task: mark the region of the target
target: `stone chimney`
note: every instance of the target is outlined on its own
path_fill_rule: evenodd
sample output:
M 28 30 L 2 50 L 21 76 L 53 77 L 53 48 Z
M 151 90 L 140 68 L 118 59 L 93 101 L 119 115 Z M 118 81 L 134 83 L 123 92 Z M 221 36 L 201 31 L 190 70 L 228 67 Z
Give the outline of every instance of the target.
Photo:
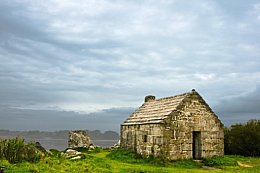
M 155 100 L 155 96 L 151 95 L 149 95 L 145 97 L 145 102 L 147 102 Z

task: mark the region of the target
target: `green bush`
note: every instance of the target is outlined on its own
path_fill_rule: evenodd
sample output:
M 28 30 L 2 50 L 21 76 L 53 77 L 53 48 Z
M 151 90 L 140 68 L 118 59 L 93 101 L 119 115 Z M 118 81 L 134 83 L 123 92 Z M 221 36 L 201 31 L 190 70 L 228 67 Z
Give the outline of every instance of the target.
M 41 156 L 41 153 L 35 148 L 35 144 L 33 143 L 25 144 L 24 139 L 19 138 L 15 138 L 13 139 L 3 139 L 5 140 L 0 139 L 0 158 L 8 160 L 11 163 L 18 163 L 24 161 L 33 162 L 38 162 Z
M 237 124 L 233 125 L 229 128 L 226 128 L 224 132 L 225 132 L 225 136 L 224 141 L 225 145 L 225 154 L 237 155 L 250 156 L 260 156 L 260 120 L 251 120 L 244 124 Z
M 42 154 L 37 148 L 36 150 L 35 143 L 29 143 L 25 145 L 24 148 L 24 160 L 32 163 L 38 162 L 40 159 Z

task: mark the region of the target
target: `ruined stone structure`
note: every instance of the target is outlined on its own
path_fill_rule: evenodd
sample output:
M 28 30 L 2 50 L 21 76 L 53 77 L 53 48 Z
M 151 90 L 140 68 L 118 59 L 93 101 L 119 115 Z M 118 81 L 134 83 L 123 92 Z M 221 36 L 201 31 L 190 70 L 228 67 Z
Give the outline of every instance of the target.
M 69 148 L 84 147 L 89 147 L 92 143 L 86 131 L 82 130 L 77 130 L 73 131 L 70 131 L 69 134 L 68 146 Z
M 184 94 L 158 99 L 153 96 L 146 96 L 144 104 L 134 112 L 131 115 L 121 126 L 121 148 L 130 149 L 142 155 L 147 156 L 152 155 L 158 157 L 162 157 L 170 160 L 181 159 L 188 159 L 190 158 L 197 159 L 215 156 L 220 156 L 224 154 L 224 135 L 222 123 L 201 96 L 193 89 L 192 91 Z

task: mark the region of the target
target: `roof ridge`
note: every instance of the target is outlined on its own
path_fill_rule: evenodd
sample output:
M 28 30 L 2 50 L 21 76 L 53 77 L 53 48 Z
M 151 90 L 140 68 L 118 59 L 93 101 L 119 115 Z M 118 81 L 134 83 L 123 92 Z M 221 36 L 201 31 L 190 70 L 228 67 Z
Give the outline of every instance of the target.
M 176 97 L 183 96 L 190 94 L 190 92 L 185 92 L 187 93 L 177 94 L 179 95 L 170 96 L 162 98 L 157 99 L 154 101 L 157 101 L 169 99 Z

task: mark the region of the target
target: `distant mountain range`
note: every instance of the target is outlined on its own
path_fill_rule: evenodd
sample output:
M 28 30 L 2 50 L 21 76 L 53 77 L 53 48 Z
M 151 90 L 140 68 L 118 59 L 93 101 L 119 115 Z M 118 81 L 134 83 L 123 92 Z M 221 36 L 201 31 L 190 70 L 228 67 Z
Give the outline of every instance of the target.
M 39 141 L 44 147 L 48 149 L 53 148 L 61 150 L 65 149 L 68 145 L 68 134 L 70 130 L 64 130 L 51 132 L 43 131 L 19 131 L 1 130 L 0 128 L 0 138 L 10 138 L 19 137 L 23 138 L 27 141 Z M 102 147 L 107 147 L 111 146 L 116 143 L 119 139 L 119 135 L 117 132 L 111 131 L 106 131 L 103 133 L 99 130 L 89 131 L 91 130 L 86 130 L 90 138 L 96 146 L 97 145 L 98 145 Z

